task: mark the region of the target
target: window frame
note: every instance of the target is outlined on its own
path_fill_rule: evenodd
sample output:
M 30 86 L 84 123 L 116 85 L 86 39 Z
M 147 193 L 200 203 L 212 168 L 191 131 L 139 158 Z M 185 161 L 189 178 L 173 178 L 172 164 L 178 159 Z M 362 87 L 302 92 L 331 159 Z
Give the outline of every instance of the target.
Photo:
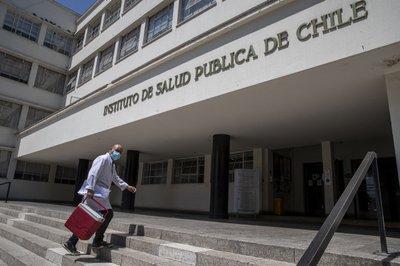
M 246 150 L 248 151 L 235 152 L 230 154 L 229 159 L 229 182 L 234 182 L 234 170 L 239 169 L 254 169 L 254 154 L 252 150 Z M 237 155 L 241 155 L 241 159 L 240 164 L 241 164 L 241 168 L 235 168 L 235 166 L 234 164 L 238 162 L 233 160 L 232 161 L 232 157 Z M 244 167 L 246 163 L 250 163 L 251 162 L 252 166 L 252 168 L 246 168 Z M 246 154 L 250 154 L 251 152 L 251 161 L 250 160 L 246 160 Z M 233 168 L 231 169 L 232 164 L 233 162 Z
M 50 165 L 46 164 L 29 162 L 26 161 L 18 160 L 14 176 L 14 179 L 19 180 L 37 182 L 43 182 L 48 183 L 49 181 Z M 31 167 L 39 167 L 40 165 L 40 173 L 39 180 L 35 180 L 33 176 L 37 173 L 27 173 L 27 168 L 28 164 Z M 23 169 L 22 173 L 19 172 L 18 165 L 23 163 Z M 23 178 L 26 176 L 30 176 L 30 178 Z M 48 170 L 47 173 L 42 170 Z
M 204 13 L 217 5 L 217 1 L 215 0 L 210 0 L 211 2 L 200 10 L 185 18 L 183 15 L 183 5 L 185 0 L 179 0 L 179 3 L 178 8 L 179 6 L 178 15 L 178 22 L 177 26 L 179 26 L 192 19 Z
M 103 31 L 110 27 L 113 24 L 120 19 L 121 15 L 121 1 L 117 1 L 119 2 L 114 3 L 105 9 L 105 15 L 102 29 L 101 30 Z M 112 15 L 107 18 L 107 15 L 114 14 L 117 13 L 115 17 L 109 21 L 107 21 L 109 18 L 113 16 L 114 15 Z M 111 10 L 113 11 L 110 11 Z
M 168 161 L 159 161 L 155 162 L 149 162 L 143 163 L 143 169 L 142 174 L 141 185 L 162 185 L 167 183 L 167 181 Z M 155 167 L 155 165 L 158 165 L 161 164 L 161 170 L 163 173 L 165 169 L 165 174 L 159 175 L 151 175 L 152 170 L 152 166 Z M 148 167 L 148 174 L 146 177 L 145 172 L 147 165 Z M 149 182 L 145 182 L 145 180 L 149 180 Z
M 96 18 L 93 22 L 89 24 L 88 29 L 87 35 L 86 37 L 86 41 L 85 45 L 86 45 L 96 38 L 97 37 L 98 37 L 101 31 L 101 18 Z M 93 34 L 93 30 L 94 28 L 98 28 L 98 29 L 96 33 L 97 34 Z
M 56 170 L 54 182 L 55 184 L 70 185 L 75 185 L 76 181 L 76 179 L 77 169 L 63 166 L 59 165 L 57 165 Z M 73 178 L 67 177 L 64 176 L 66 171 L 71 171 L 71 174 L 73 171 Z M 61 171 L 61 176 L 57 176 L 60 174 Z
M 60 32 L 49 27 L 48 27 L 46 31 L 45 40 L 44 38 L 43 46 L 48 47 L 48 48 L 58 52 L 67 56 L 71 56 L 72 52 L 73 43 L 73 39 L 66 34 Z M 69 46 L 69 50 L 68 47 L 61 47 L 54 44 L 54 40 L 55 36 L 64 38 L 67 46 Z M 47 41 L 47 38 L 50 31 L 51 37 L 51 43 Z
M 51 115 L 52 112 L 42 109 L 31 106 L 30 105 L 28 111 L 25 124 L 25 128 L 29 127 L 34 124 L 44 119 L 50 115 Z M 36 119 L 30 119 L 33 121 L 29 121 L 29 115 L 31 110 L 37 111 L 39 112 L 43 112 L 47 114 L 45 114 L 39 118 L 35 120 Z
M 75 90 L 77 86 L 78 70 L 76 70 L 73 72 L 69 75 L 68 74 L 67 80 L 64 91 L 65 91 L 65 94 L 67 94 Z M 74 80 L 74 84 L 73 88 L 71 85 L 71 89 L 67 89 L 69 88 L 70 80 L 71 82 L 71 77 L 74 77 L 75 81 Z
M 26 81 L 21 74 L 22 70 L 20 68 L 20 76 L 18 77 L 14 75 L 10 72 L 3 72 L 1 66 L 0 69 L 0 76 L 19 82 L 26 84 L 28 84 L 29 80 L 30 73 L 32 69 L 32 62 L 25 60 L 10 54 L 0 51 L 0 55 L 2 54 L 4 58 L 8 58 L 14 60 L 14 62 L 19 62 L 24 69 L 26 66 L 26 70 L 28 70 L 26 74 Z M 1 65 L 3 65 L 4 67 L 4 63 L 0 61 Z
M 125 34 L 121 36 L 120 41 L 118 45 L 117 56 L 117 63 L 119 62 L 138 51 L 139 46 L 141 25 L 139 25 L 131 30 Z M 121 55 L 121 51 L 123 43 L 123 38 L 134 32 L 136 32 L 137 33 L 133 36 L 137 37 L 137 39 L 135 47 L 131 50 L 127 52 L 123 55 Z
M 98 75 L 111 68 L 114 64 L 114 59 L 115 47 L 115 43 L 113 43 L 113 44 L 102 50 L 99 54 L 95 71 L 95 75 Z M 109 66 L 106 66 L 104 69 L 104 65 L 102 69 L 100 69 L 100 67 L 102 56 L 104 56 L 104 53 L 108 51 L 109 50 L 111 50 L 111 62 Z
M 143 0 L 131 0 L 134 1 L 128 8 L 126 4 L 129 1 L 125 1 L 123 9 L 123 14 L 124 14 L 135 7 L 136 5 L 142 1 Z
M 60 95 L 64 95 L 64 90 L 66 82 L 66 75 L 64 74 L 45 67 L 40 65 L 39 64 L 38 69 L 35 79 L 34 87 L 40 89 L 56 94 Z M 62 84 L 60 83 L 60 87 L 55 87 L 51 90 L 47 89 L 40 84 L 39 83 L 39 75 L 46 72 L 51 73 L 58 75 L 58 77 L 59 79 L 61 76 L 61 80 L 58 80 L 57 83 L 59 83 L 59 82 L 63 81 Z M 39 72 L 42 71 L 44 72 Z
M 1 105 L 2 102 L 11 104 L 12 105 L 10 108 L 12 108 L 13 111 L 12 111 L 11 115 L 15 115 L 19 117 L 13 118 L 16 120 L 10 120 L 10 124 L 8 125 L 4 124 L 0 124 L 0 127 L 10 128 L 15 130 L 18 129 L 18 125 L 20 120 L 22 109 L 22 105 L 17 103 L 1 99 L 0 100 L 0 110 L 3 115 L 4 113 L 5 112 L 1 110 L 3 106 L 4 105 Z M 14 111 L 13 109 L 13 105 L 15 107 L 16 107 Z
M 152 15 L 147 17 L 146 24 L 144 43 L 143 46 L 145 46 L 160 38 L 165 35 L 171 31 L 172 31 L 173 17 L 174 6 L 174 2 L 172 2 Z M 161 30 L 157 33 L 153 35 L 151 39 L 149 39 L 149 35 L 151 19 L 152 19 L 167 9 L 169 13 L 170 11 L 171 16 L 168 20 L 168 23 L 166 23 L 170 25 L 166 28 Z
M 94 62 L 95 62 L 95 58 L 93 58 L 91 59 L 82 65 L 80 73 L 77 87 L 79 87 L 93 79 L 93 73 L 95 69 Z M 92 66 L 92 68 L 90 78 L 86 79 L 87 80 L 82 81 L 83 73 L 85 66 L 89 65 L 90 63 Z
M 205 156 L 194 156 L 196 157 L 191 157 L 176 159 L 174 160 L 173 167 L 172 184 L 203 184 L 204 182 L 205 166 Z M 191 182 L 190 179 L 189 175 L 195 175 L 193 174 L 183 174 L 183 170 L 189 166 L 183 166 L 183 162 L 184 163 L 190 160 L 193 160 L 196 159 L 196 182 Z M 187 182 L 182 182 L 183 178 L 182 179 L 182 175 L 186 175 L 189 176 L 184 178 L 187 179 Z M 178 161 L 182 161 L 180 167 L 176 165 Z M 180 170 L 179 176 L 177 176 L 177 171 L 178 167 Z M 202 168 L 202 172 L 201 174 L 200 168 Z M 202 161 L 202 164 L 200 164 L 200 161 Z
M 36 21 L 36 20 L 22 14 L 18 13 L 13 10 L 7 10 L 6 13 L 3 23 L 2 28 L 8 31 L 20 36 L 29 40 L 37 43 L 39 38 L 40 32 L 42 25 L 42 23 Z M 28 34 L 23 32 L 22 30 L 17 27 L 22 24 L 23 26 L 27 20 L 30 24 L 30 29 Z M 13 17 L 12 25 L 6 25 L 7 19 L 7 17 L 10 13 Z M 37 28 L 37 35 L 33 39 L 32 30 L 35 25 Z

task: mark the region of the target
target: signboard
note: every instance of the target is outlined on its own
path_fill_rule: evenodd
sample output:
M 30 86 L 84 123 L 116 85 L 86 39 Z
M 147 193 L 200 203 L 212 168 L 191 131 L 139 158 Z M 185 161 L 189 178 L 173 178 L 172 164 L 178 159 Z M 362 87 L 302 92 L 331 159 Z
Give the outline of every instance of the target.
M 260 211 L 260 197 L 261 179 L 261 175 L 259 170 L 244 169 L 235 169 L 234 172 L 234 212 L 240 214 L 258 214 Z

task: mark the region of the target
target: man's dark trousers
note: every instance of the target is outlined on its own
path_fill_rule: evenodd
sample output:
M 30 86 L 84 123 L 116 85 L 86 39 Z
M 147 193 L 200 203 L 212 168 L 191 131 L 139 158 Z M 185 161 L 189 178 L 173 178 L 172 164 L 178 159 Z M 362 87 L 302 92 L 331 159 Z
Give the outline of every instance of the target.
M 102 242 L 104 237 L 104 234 L 110 222 L 113 217 L 113 211 L 112 209 L 108 209 L 108 213 L 106 216 L 104 221 L 100 227 L 96 232 L 95 236 L 93 240 L 93 244 L 97 244 Z M 69 239 L 68 242 L 74 246 L 76 246 L 77 243 L 79 239 L 77 236 L 73 234 Z M 106 212 L 107 211 L 103 210 L 99 212 L 104 215 Z

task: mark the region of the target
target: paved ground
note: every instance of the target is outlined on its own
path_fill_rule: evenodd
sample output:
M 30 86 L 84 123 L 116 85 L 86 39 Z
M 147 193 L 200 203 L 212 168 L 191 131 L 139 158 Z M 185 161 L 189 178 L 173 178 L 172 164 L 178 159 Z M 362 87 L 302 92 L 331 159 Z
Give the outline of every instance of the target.
M 296 222 L 296 216 L 285 222 L 258 220 L 260 221 L 250 220 L 247 225 L 245 219 L 231 220 L 227 222 L 217 221 L 208 221 L 206 217 L 202 216 L 188 215 L 182 215 L 178 218 L 171 215 L 163 215 L 168 217 L 163 217 L 161 212 L 154 215 L 148 215 L 151 213 L 125 213 L 116 211 L 114 219 L 118 221 L 149 226 L 192 234 L 200 235 L 206 237 L 213 237 L 234 240 L 243 241 L 257 244 L 296 248 L 302 250 L 306 249 L 317 231 L 316 230 L 318 226 Z M 400 263 L 400 239 L 397 233 L 392 233 L 388 239 L 388 243 L 390 254 L 379 254 L 379 237 L 376 235 L 377 231 L 369 229 L 364 229 L 353 225 L 345 228 L 340 232 L 336 233 L 328 247 L 326 252 L 359 257 L 378 258 L 384 261 L 391 261 Z M 19 204 L 39 206 L 60 210 L 71 211 L 73 207 L 67 206 L 25 202 L 13 202 L 13 204 Z

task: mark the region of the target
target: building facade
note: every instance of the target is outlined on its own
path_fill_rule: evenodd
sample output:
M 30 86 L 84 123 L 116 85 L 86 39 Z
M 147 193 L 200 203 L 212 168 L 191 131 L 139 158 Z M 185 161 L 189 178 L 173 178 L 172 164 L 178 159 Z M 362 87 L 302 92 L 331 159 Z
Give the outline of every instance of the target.
M 63 108 L 37 123 L 18 131 L 16 148 L 10 160 L 8 177 L 13 183 L 12 198 L 21 199 L 72 201 L 75 187 L 83 180 L 91 161 L 114 143 L 122 143 L 128 152 L 118 167 L 122 177 L 139 186 L 135 199 L 117 191 L 112 192 L 113 203 L 130 208 L 134 205 L 143 208 L 209 212 L 220 218 L 233 209 L 233 169 L 253 169 L 261 172 L 260 193 L 261 212 L 272 212 L 274 198 L 283 198 L 286 213 L 323 216 L 330 211 L 367 151 L 374 150 L 378 154 L 386 218 L 398 221 L 400 204 L 398 174 L 400 163 L 399 125 L 400 89 L 400 29 L 400 5 L 399 1 L 315 0 L 310 1 L 278 0 L 273 1 L 191 0 L 162 1 L 158 0 L 106 0 L 96 2 L 87 12 L 77 19 Z M 370 179 L 366 178 L 349 213 L 357 218 L 370 218 L 373 214 Z M 12 164 L 35 164 L 49 170 L 43 175 L 55 178 L 34 180 L 24 171 L 15 171 Z M 21 177 L 37 189 L 24 188 L 16 182 Z M 67 181 L 62 184 L 55 183 L 59 176 Z M 42 172 L 35 170 L 34 176 L 43 176 Z

